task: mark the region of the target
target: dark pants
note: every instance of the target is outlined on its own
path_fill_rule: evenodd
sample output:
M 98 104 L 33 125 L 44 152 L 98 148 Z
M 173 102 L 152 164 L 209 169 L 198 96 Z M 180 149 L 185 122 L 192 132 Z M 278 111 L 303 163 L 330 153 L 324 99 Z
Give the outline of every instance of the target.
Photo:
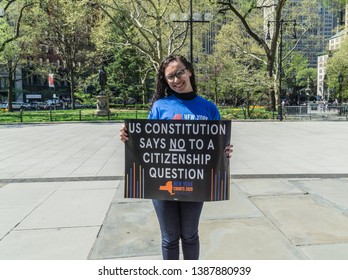
M 153 200 L 153 204 L 158 218 L 162 237 L 162 251 L 163 259 L 168 260 L 179 260 L 179 241 L 181 238 L 183 255 L 185 260 L 197 260 L 199 257 L 199 243 L 198 228 L 200 216 L 203 206 L 203 202 L 168 201 L 157 200 Z

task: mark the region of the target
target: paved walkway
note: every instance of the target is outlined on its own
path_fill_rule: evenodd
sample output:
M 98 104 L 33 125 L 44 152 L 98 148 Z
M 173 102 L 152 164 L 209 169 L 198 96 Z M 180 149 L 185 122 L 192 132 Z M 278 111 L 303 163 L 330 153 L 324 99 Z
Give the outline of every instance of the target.
M 123 199 L 124 145 L 118 139 L 120 123 L 66 123 L 62 124 L 19 125 L 0 125 L 0 259 L 161 259 L 159 227 L 150 201 Z M 209 260 L 220 259 L 314 259 L 348 259 L 348 122 L 232 122 L 232 140 L 234 151 L 231 163 L 231 201 L 205 203 L 200 226 L 201 246 L 201 259 Z

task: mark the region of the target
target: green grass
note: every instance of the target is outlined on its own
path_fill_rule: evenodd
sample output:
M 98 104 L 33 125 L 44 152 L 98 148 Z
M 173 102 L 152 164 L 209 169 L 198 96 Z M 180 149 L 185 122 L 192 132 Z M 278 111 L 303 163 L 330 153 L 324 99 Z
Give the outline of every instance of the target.
M 146 119 L 148 115 L 148 109 L 122 109 L 112 108 L 109 116 L 96 116 L 96 109 L 59 110 L 23 111 L 22 115 L 19 111 L 11 112 L 0 111 L 0 124 L 13 123 L 21 123 L 19 122 L 28 123 L 53 122 L 84 121 L 114 121 L 128 119 Z M 232 120 L 235 119 L 245 119 L 245 111 L 241 108 L 221 107 L 219 108 L 222 119 Z M 256 108 L 251 117 L 253 119 L 272 119 L 272 112 L 268 111 L 264 108 Z

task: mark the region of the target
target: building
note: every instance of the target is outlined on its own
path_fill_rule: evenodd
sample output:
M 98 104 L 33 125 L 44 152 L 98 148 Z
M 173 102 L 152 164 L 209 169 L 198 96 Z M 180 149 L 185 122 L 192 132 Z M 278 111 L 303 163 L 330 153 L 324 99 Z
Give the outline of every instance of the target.
M 301 39 L 297 42 L 296 47 L 296 51 L 303 54 L 307 58 L 309 62 L 309 66 L 315 68 L 317 67 L 317 54 L 324 52 L 328 43 L 329 39 L 334 35 L 334 31 L 337 25 L 337 18 L 330 8 L 318 3 L 317 8 L 317 12 L 318 18 L 317 23 L 307 30 L 305 34 L 298 34 Z M 269 21 L 274 21 L 275 4 L 276 0 L 264 0 L 262 2 L 265 7 L 263 11 L 264 15 L 264 26 L 265 34 L 269 33 L 272 34 L 273 32 L 273 25 L 268 25 Z M 302 21 L 301 17 L 296 18 L 293 16 L 287 15 L 287 10 L 283 14 L 283 20 L 296 20 L 300 27 Z M 289 7 L 302 7 L 302 0 L 289 0 Z
M 69 97 L 70 93 L 69 86 L 64 78 L 64 73 L 66 68 L 64 64 L 49 46 L 45 45 L 40 45 L 42 46 L 38 46 L 39 51 L 35 57 L 29 56 L 26 58 L 27 64 L 22 66 L 23 80 L 23 95 L 22 93 L 23 102 L 42 101 L 49 99 L 61 97 Z M 35 70 L 35 66 L 38 62 L 41 65 L 45 64 L 48 65 L 53 69 L 59 69 L 54 73 L 55 77 L 60 76 L 60 79 L 54 79 L 54 86 L 50 86 L 48 76 L 53 73 L 49 73 L 44 77 L 37 74 Z
M 327 7 L 322 4 L 318 3 L 317 10 L 318 19 L 317 24 L 312 26 L 304 35 L 302 39 L 298 43 L 296 50 L 301 53 L 307 58 L 309 63 L 309 67 L 316 68 L 317 66 L 317 59 L 318 53 L 322 53 L 325 51 L 330 38 L 334 35 L 335 30 L 337 26 L 337 17 L 330 7 Z M 301 0 L 292 0 L 292 2 L 300 5 Z
M 329 99 L 330 95 L 329 90 L 325 85 L 326 72 L 327 66 L 327 62 L 330 56 L 329 55 L 330 52 L 333 52 L 339 49 L 343 40 L 347 34 L 348 32 L 348 4 L 346 4 L 345 11 L 345 23 L 344 25 L 345 27 L 342 31 L 338 32 L 330 38 L 329 39 L 327 47 L 328 49 L 328 53 L 320 55 L 317 58 L 317 94 L 318 98 L 323 99 Z
M 328 95 L 327 88 L 325 88 L 325 84 L 326 72 L 327 62 L 329 58 L 329 54 L 326 54 L 318 56 L 317 71 L 317 95 L 319 99 L 328 99 Z
M 41 38 L 41 44 L 37 43 L 35 54 L 24 54 L 22 58 L 25 62 L 18 66 L 16 80 L 16 84 L 12 86 L 14 92 L 13 101 L 28 102 L 39 101 L 43 101 L 54 98 L 65 98 L 68 102 L 71 97 L 68 72 L 66 63 L 62 59 L 59 50 L 55 50 L 59 44 L 53 41 L 55 39 L 59 40 L 58 32 L 53 32 L 52 23 L 56 23 L 55 17 L 57 16 L 57 7 L 52 3 L 47 3 L 43 8 L 48 15 L 50 19 L 53 18 L 50 24 L 50 30 L 41 35 L 48 38 Z M 81 52 L 82 48 L 85 52 L 92 50 L 93 46 L 90 41 L 91 25 L 95 23 L 93 12 L 90 17 L 86 16 L 86 22 L 78 21 L 81 23 L 79 32 L 71 36 L 75 38 L 80 36 L 76 41 L 77 46 L 73 46 Z M 0 101 L 7 101 L 8 76 L 10 77 L 6 68 L 0 65 Z M 81 65 L 85 60 L 85 58 L 76 56 L 72 58 L 64 58 L 69 60 L 67 64 L 72 68 L 77 68 L 81 69 Z M 50 86 L 48 80 L 54 73 L 54 86 Z M 0 6 L 0 19 L 4 16 L 5 12 Z M 57 24 L 58 28 L 62 28 L 62 24 Z M 70 33 L 61 35 L 62 37 L 70 35 Z M 62 40 L 68 43 L 69 40 Z
M 9 74 L 5 66 L 6 65 L 0 65 L 0 103 L 2 102 L 7 102 L 8 92 Z M 22 78 L 20 69 L 16 69 L 15 82 L 15 91 L 14 91 L 16 96 L 20 95 L 22 87 Z M 18 100 L 21 101 L 23 100 Z

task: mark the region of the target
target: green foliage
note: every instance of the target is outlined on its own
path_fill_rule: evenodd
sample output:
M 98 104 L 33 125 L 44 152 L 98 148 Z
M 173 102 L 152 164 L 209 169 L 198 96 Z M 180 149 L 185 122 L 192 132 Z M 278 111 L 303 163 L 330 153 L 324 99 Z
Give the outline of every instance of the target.
M 202 69 L 207 69 L 206 73 L 199 75 L 201 81 L 200 85 L 211 98 L 215 99 L 218 104 L 223 103 L 227 103 L 236 106 L 245 104 L 248 108 L 253 105 L 259 104 L 266 99 L 270 84 L 267 75 L 265 64 L 265 58 L 262 50 L 248 34 L 242 30 L 240 23 L 235 21 L 231 21 L 223 25 L 219 33 L 216 37 L 215 51 L 213 55 L 203 61 Z M 257 26 L 261 22 L 261 18 L 255 17 L 253 25 Z
M 17 123 L 21 122 L 26 123 L 58 122 L 75 121 L 121 121 L 132 118 L 137 119 L 146 119 L 148 114 L 148 110 L 144 109 L 140 110 L 128 110 L 112 109 L 109 116 L 96 116 L 96 110 L 88 109 L 83 109 L 81 110 L 56 110 L 48 111 L 50 110 L 36 111 L 27 111 L 21 112 L 17 111 L 13 112 L 6 112 L 0 111 L 0 123 Z
M 17 81 L 19 64 L 23 64 L 24 60 L 24 55 L 32 38 L 26 36 L 26 28 L 30 22 L 28 19 L 28 14 L 29 8 L 33 5 L 27 1 L 17 0 L 19 1 L 8 1 L 4 3 L 0 3 L 0 8 L 3 9 L 3 17 L 0 18 L 0 64 L 7 74 L 6 76 L 7 80 L 5 83 L 7 86 L 7 95 L 6 99 L 9 105 L 9 111 L 12 111 L 12 102 L 16 97 L 19 92 L 19 90 L 15 88 L 15 82 Z
M 328 6 L 330 7 L 331 6 L 341 6 L 341 7 L 347 3 L 347 1 L 345 0 L 323 0 L 323 3 Z
M 64 75 L 56 75 L 56 81 L 65 81 L 72 85 L 72 93 L 85 103 L 95 103 L 95 94 L 99 89 L 97 77 L 101 65 L 105 65 L 108 75 L 107 92 L 114 103 L 131 98 L 146 101 L 151 90 L 154 74 L 159 62 L 167 55 L 174 52 L 185 55 L 189 53 L 189 27 L 188 23 L 174 21 L 172 16 L 175 12 L 180 21 L 180 14 L 189 11 L 189 1 L 175 0 L 148 1 L 130 0 L 82 0 L 78 1 L 50 0 L 34 1 L 16 0 L 7 12 L 15 11 L 13 17 L 18 18 L 20 9 L 24 4 L 33 3 L 23 14 L 20 37 L 7 45 L 0 54 L 3 63 L 18 57 L 39 57 L 38 44 L 51 45 L 60 57 L 61 65 L 66 64 Z M 276 31 L 278 27 L 273 20 L 270 29 L 273 41 L 265 41 L 266 27 L 262 11 L 258 5 L 267 2 L 254 0 L 218 1 L 220 5 L 208 4 L 215 1 L 194 1 L 194 11 L 202 12 L 211 11 L 214 17 L 209 24 L 194 23 L 193 42 L 195 65 L 200 94 L 218 103 L 228 103 L 237 106 L 244 104 L 248 115 L 256 114 L 253 105 L 268 103 L 277 90 L 277 83 L 279 79 L 278 67 L 279 35 Z M 314 89 L 316 72 L 309 68 L 305 59 L 294 54 L 297 41 L 291 39 L 292 27 L 284 24 L 283 57 L 284 74 L 283 79 L 283 89 L 306 87 L 310 80 L 310 87 Z M 307 33 L 317 22 L 317 1 L 304 0 L 294 3 L 290 1 L 280 1 L 285 5 L 279 8 L 279 18 L 298 20 L 296 29 L 298 38 Z M 346 60 L 347 54 L 343 50 L 333 55 L 333 63 L 329 63 L 328 82 L 331 88 L 338 88 L 338 74 L 342 73 L 347 77 Z M 0 45 L 14 34 L 14 29 L 5 18 L 0 18 Z M 40 75 L 46 80 L 48 73 L 55 73 L 57 66 L 45 64 L 33 67 L 31 74 Z M 205 39 L 214 45 L 214 53 L 209 53 L 202 43 Z M 317 35 L 311 34 L 311 47 L 322 40 Z M 334 0 L 325 2 L 341 7 L 344 1 Z M 217 10 L 225 8 L 226 14 L 221 18 L 216 15 Z M 84 94 L 86 87 L 94 87 L 94 94 Z M 275 9 L 270 17 L 271 21 L 276 18 Z M 343 88 L 346 88 L 348 78 L 345 78 Z M 238 12 L 231 10 L 232 5 Z M 0 1 L 0 5 L 6 1 Z
M 31 56 L 35 58 L 33 62 L 37 62 L 27 71 L 32 72 L 46 80 L 48 73 L 55 73 L 55 83 L 64 83 L 68 85 L 70 89 L 70 99 L 74 107 L 75 91 L 84 91 L 82 90 L 91 84 L 88 78 L 91 72 L 96 73 L 98 68 L 94 63 L 101 61 L 100 56 L 96 55 L 96 49 L 95 45 L 91 39 L 93 38 L 94 27 L 100 23 L 98 12 L 90 2 L 89 0 L 72 1 L 58 0 L 51 0 L 47 1 L 41 1 L 41 5 L 32 10 L 32 26 L 35 25 L 30 35 L 36 39 L 33 43 Z M 42 56 L 41 49 L 37 46 L 46 47 L 54 53 L 53 61 L 49 63 L 40 63 L 36 58 Z
M 107 68 L 107 72 L 109 73 L 110 80 L 109 87 L 114 89 L 115 95 L 127 100 L 130 97 L 135 98 L 139 100 L 141 96 L 141 70 L 145 68 L 146 63 L 143 57 L 139 56 L 134 48 L 126 47 L 122 48 L 119 48 L 115 50 L 114 58 Z
M 300 40 L 306 36 L 308 45 L 315 50 L 317 44 L 322 41 L 321 35 L 310 34 L 315 25 L 318 21 L 318 1 L 305 0 L 296 2 L 290 1 L 274 1 L 275 5 L 269 5 L 273 1 L 239 0 L 234 1 L 218 1 L 218 8 L 227 14 L 226 20 L 232 20 L 237 28 L 234 32 L 230 32 L 220 36 L 227 38 L 232 41 L 230 45 L 235 47 L 226 50 L 230 56 L 235 56 L 241 53 L 245 53 L 256 60 L 264 62 L 269 77 L 273 79 L 273 88 L 269 87 L 269 96 L 272 109 L 276 109 L 276 101 L 279 94 L 279 82 L 283 73 L 279 73 L 279 61 L 280 51 L 279 42 L 281 33 L 283 38 L 282 51 L 282 64 L 286 65 Z M 297 21 L 296 29 L 297 37 L 295 41 L 287 34 L 292 32 L 293 28 L 289 25 L 293 20 Z M 239 40 L 235 40 L 235 33 L 246 34 Z M 269 15 L 269 25 L 266 25 L 264 21 L 264 15 Z M 243 41 L 248 46 L 254 46 L 254 50 L 249 50 L 242 45 Z M 266 41 L 266 29 L 269 33 L 272 40 Z M 259 51 L 255 51 L 258 47 Z M 252 42 L 257 44 L 250 44 Z
M 298 86 L 302 87 L 306 87 L 308 86 L 313 89 L 316 84 L 317 76 L 317 72 L 316 68 L 307 68 L 303 69 L 300 69 L 297 73 L 296 77 L 297 83 Z
M 348 99 L 348 37 L 345 38 L 341 45 L 340 49 L 333 53 L 331 58 L 329 59 L 327 67 L 327 81 L 326 81 L 328 85 L 331 90 L 335 89 L 334 93 L 337 95 L 333 97 L 338 98 L 339 90 L 340 89 L 339 78 L 340 74 L 342 75 L 343 79 L 342 87 L 343 99 Z
M 81 104 L 86 105 L 92 105 L 97 103 L 97 100 L 95 95 L 89 94 L 85 94 L 87 93 L 77 91 L 75 94 L 76 100 L 80 102 Z
M 188 2 L 177 0 L 150 1 L 128 0 L 109 0 L 105 1 L 101 1 L 101 6 L 105 14 L 110 18 L 113 29 L 118 34 L 120 39 L 122 39 L 119 43 L 126 45 L 130 45 L 136 48 L 148 58 L 153 66 L 155 71 L 163 58 L 172 53 L 179 52 L 183 49 L 185 41 L 187 37 L 187 24 L 180 22 L 176 22 L 170 19 L 170 15 L 175 12 L 178 15 L 188 10 Z
M 125 119 L 147 119 L 149 111 L 146 107 L 136 106 L 138 107 L 132 107 L 130 105 L 128 109 L 124 109 L 120 107 L 112 108 L 109 116 L 96 116 L 96 109 L 64 110 L 56 110 L 30 111 L 18 112 L 20 111 L 8 112 L 0 111 L 0 123 L 17 123 L 21 122 L 26 123 L 58 122 L 75 121 L 122 121 Z M 262 107 L 256 107 L 250 117 L 246 112 L 246 108 L 235 108 L 223 106 L 219 108 L 222 119 L 228 120 L 235 119 L 271 119 L 274 117 L 271 112 Z

